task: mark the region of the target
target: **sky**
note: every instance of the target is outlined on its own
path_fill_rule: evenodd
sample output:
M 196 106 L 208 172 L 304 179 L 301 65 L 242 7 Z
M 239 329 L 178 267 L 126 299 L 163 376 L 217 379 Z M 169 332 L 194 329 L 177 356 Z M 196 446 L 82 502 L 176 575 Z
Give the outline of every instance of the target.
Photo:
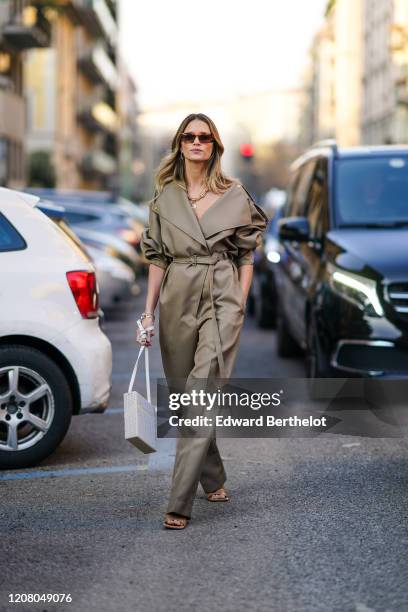
M 307 54 L 314 34 L 322 23 L 327 0 L 207 0 L 200 2 L 193 0 L 153 0 L 141 2 L 137 0 L 119 0 L 120 45 L 123 58 L 138 87 L 138 101 L 141 109 L 160 108 L 183 101 L 221 100 L 262 92 L 298 87 L 302 71 L 307 63 Z

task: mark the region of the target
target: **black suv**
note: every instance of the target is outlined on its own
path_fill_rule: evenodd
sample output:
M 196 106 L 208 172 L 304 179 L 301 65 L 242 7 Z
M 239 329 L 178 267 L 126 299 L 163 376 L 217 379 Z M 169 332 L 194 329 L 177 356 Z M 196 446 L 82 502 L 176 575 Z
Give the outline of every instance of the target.
M 279 222 L 280 262 L 275 268 L 278 295 L 277 344 L 279 356 L 289 356 L 302 349 L 306 351 L 307 375 L 311 377 L 408 377 L 408 146 L 379 146 L 339 148 L 334 141 L 323 141 L 316 144 L 292 164 L 283 217 Z

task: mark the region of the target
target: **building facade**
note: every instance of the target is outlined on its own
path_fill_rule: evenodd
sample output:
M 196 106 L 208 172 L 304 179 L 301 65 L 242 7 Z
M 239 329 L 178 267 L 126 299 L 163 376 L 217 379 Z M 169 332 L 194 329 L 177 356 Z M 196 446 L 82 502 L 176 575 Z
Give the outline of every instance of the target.
M 361 116 L 363 100 L 363 64 L 364 42 L 363 38 L 364 18 L 364 11 L 363 0 L 337 0 L 333 5 L 332 14 L 334 33 L 334 73 L 335 109 L 335 138 L 340 146 L 357 146 L 361 140 Z
M 371 144 L 392 143 L 396 141 L 396 114 L 395 81 L 390 44 L 390 35 L 393 18 L 394 4 L 393 0 L 364 0 L 364 59 L 363 82 L 363 103 L 361 119 L 362 133 L 362 143 Z
M 138 121 L 140 110 L 137 101 L 137 87 L 128 70 L 122 58 L 119 54 L 118 66 L 120 82 L 118 101 L 119 131 L 119 174 L 120 178 L 119 191 L 122 196 L 127 198 L 136 200 L 140 199 L 140 194 L 136 188 L 137 184 L 135 178 L 144 172 L 144 165 L 141 159 L 141 147 L 139 126 Z
M 395 142 L 408 144 L 408 2 L 405 0 L 394 0 L 393 5 L 393 17 L 389 33 L 389 48 L 391 60 L 393 83 L 393 96 L 395 107 L 393 125 L 393 138 Z
M 25 140 L 26 126 L 26 108 L 24 92 L 24 73 L 23 66 L 26 54 L 29 49 L 49 47 L 51 39 L 51 27 L 44 10 L 40 7 L 34 6 L 26 0 L 3 0 L 0 4 L 0 185 L 16 188 L 23 188 L 26 183 L 27 164 Z
M 69 189 L 116 189 L 118 182 L 119 119 L 117 109 L 118 101 L 119 75 L 117 67 L 117 52 L 118 38 L 116 4 L 107 0 L 77 0 L 61 3 L 62 10 L 55 11 L 52 20 L 52 46 L 45 51 L 31 51 L 25 66 L 25 77 L 29 112 L 28 119 L 27 142 L 31 155 L 43 151 L 48 151 L 55 174 L 56 188 Z
M 364 50 L 363 27 L 364 14 L 363 9 L 363 0 L 330 0 L 325 15 L 325 22 L 315 36 L 309 53 L 309 65 L 306 71 L 303 85 L 305 102 L 303 109 L 301 124 L 299 128 L 299 140 L 306 147 L 321 139 L 335 138 L 341 146 L 355 146 L 361 141 L 361 122 L 363 98 L 363 56 Z

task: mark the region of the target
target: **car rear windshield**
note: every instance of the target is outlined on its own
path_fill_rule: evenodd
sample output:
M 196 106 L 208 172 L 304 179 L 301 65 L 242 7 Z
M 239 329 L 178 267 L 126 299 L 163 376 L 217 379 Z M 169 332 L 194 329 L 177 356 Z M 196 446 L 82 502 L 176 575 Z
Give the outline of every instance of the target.
M 4 252 L 21 250 L 26 248 L 26 243 L 24 239 L 14 227 L 6 218 L 3 214 L 0 213 L 0 252 Z
M 354 158 L 337 160 L 335 174 L 335 203 L 337 227 L 381 226 L 396 226 L 408 224 L 408 156 L 400 155 L 369 158 Z

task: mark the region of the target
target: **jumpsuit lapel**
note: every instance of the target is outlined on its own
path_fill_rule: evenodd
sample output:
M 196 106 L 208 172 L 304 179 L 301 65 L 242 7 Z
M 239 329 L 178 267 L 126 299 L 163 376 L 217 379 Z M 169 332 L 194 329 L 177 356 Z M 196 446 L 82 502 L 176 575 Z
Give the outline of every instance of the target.
M 217 200 L 206 212 L 200 220 L 202 233 L 205 239 L 225 230 L 237 227 L 248 225 L 251 223 L 251 214 L 248 206 L 242 206 L 242 188 L 238 184 L 234 185 Z M 191 211 L 194 216 L 194 212 Z
M 208 250 L 208 246 L 199 222 L 194 213 L 188 201 L 187 196 L 182 188 L 175 184 L 169 184 L 166 189 L 166 206 L 162 206 L 160 210 L 160 216 L 164 218 L 168 222 L 172 224 L 185 233 Z
M 227 229 L 248 225 L 251 223 L 251 214 L 248 206 L 242 206 L 242 198 L 246 194 L 243 188 L 238 184 L 233 185 L 228 191 L 221 195 L 199 220 L 192 209 L 184 190 L 176 184 L 170 183 L 166 189 L 166 206 L 161 206 L 160 215 L 167 221 L 172 224 L 209 250 L 207 239 L 212 236 Z

